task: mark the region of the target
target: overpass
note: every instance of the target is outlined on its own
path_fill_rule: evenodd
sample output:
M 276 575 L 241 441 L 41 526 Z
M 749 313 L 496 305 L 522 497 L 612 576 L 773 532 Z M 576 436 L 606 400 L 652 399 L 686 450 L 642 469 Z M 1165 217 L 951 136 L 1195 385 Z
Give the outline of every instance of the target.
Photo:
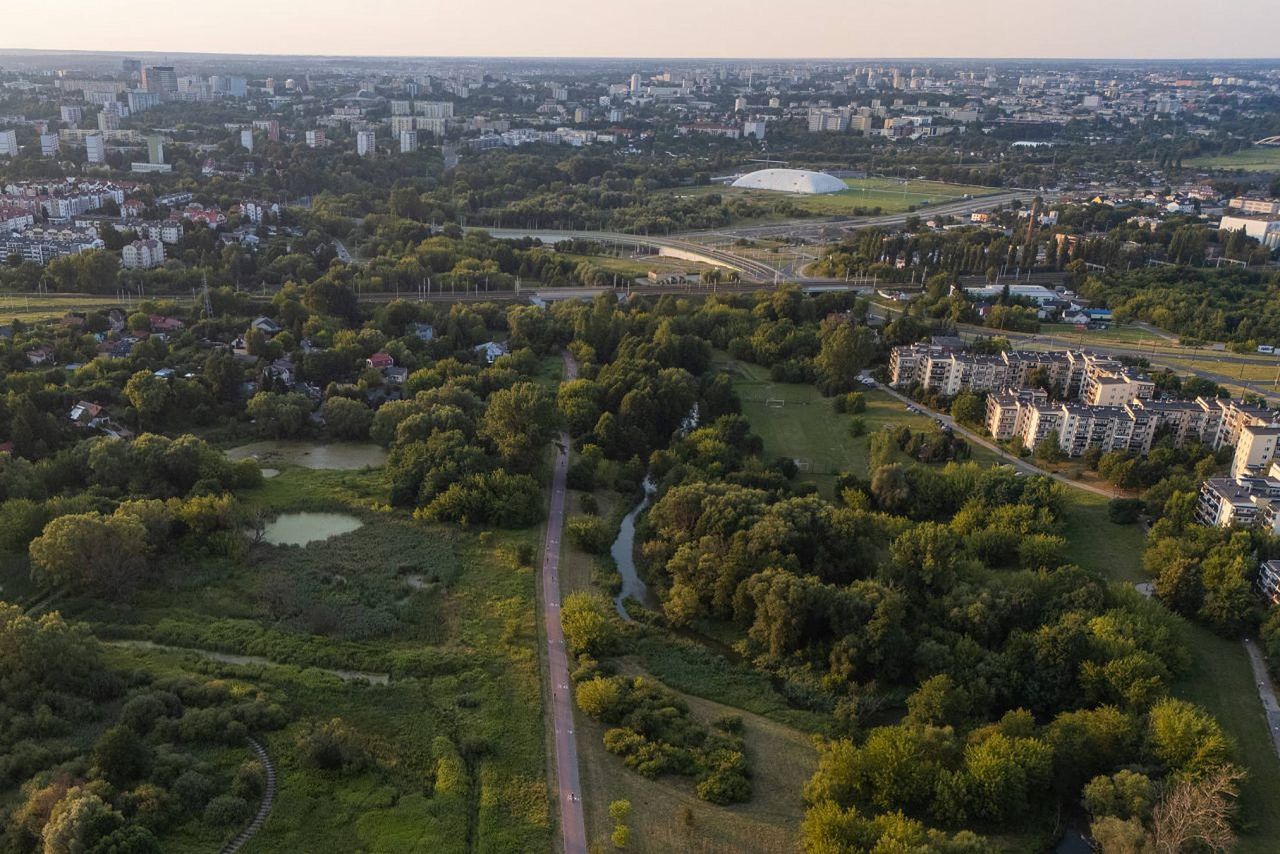
M 507 240 L 535 239 L 549 245 L 564 241 L 577 240 L 636 249 L 645 248 L 657 250 L 659 254 L 707 264 L 715 267 L 736 271 L 746 281 L 771 282 L 783 277 L 781 270 L 762 261 L 742 256 L 723 249 L 703 245 L 676 237 L 664 237 L 584 230 L 528 229 L 497 229 L 469 228 L 468 231 L 483 231 L 496 239 Z
M 628 234 L 607 231 L 524 228 L 469 228 L 468 231 L 484 231 L 495 238 L 504 240 L 535 239 L 549 245 L 568 240 L 582 240 L 623 247 L 656 249 L 658 253 L 736 271 L 746 281 L 760 282 L 793 281 L 799 283 L 839 283 L 832 279 L 806 276 L 796 263 L 788 264 L 781 256 L 777 265 L 736 252 L 731 248 L 700 242 L 708 238 L 724 240 L 767 238 L 834 242 L 850 231 L 862 228 L 903 226 L 910 217 L 944 215 L 961 216 L 994 209 L 1014 201 L 1031 201 L 1038 192 L 1031 190 L 1009 190 L 979 197 L 961 199 L 927 207 L 918 211 L 866 217 L 792 220 L 781 223 L 689 232 L 664 236 Z

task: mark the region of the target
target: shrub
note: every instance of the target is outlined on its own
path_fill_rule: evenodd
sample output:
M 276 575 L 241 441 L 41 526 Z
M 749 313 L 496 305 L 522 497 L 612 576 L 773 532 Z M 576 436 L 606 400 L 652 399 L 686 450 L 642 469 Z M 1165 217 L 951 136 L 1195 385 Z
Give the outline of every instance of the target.
M 604 520 L 595 516 L 570 518 L 566 524 L 566 532 L 571 542 L 580 549 L 592 555 L 603 555 L 609 552 L 614 536 L 613 528 Z
M 208 824 L 219 827 L 223 827 L 241 824 L 247 819 L 250 813 L 249 805 L 243 798 L 232 795 L 221 795 L 212 799 L 207 805 L 204 811 L 204 821 Z
M 1127 525 L 1137 522 L 1145 506 L 1144 500 L 1133 498 L 1117 498 L 1111 500 L 1108 505 L 1108 517 L 1111 522 L 1121 525 Z

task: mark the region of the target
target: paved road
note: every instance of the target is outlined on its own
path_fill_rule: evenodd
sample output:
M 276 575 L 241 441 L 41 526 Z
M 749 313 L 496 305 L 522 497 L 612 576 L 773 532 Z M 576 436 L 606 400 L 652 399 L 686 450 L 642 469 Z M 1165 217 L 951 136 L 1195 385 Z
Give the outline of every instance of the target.
M 570 438 L 567 433 L 561 433 L 556 443 L 557 448 L 553 474 L 550 509 L 547 523 L 542 570 L 542 596 L 543 618 L 546 630 L 548 670 L 553 724 L 557 787 L 563 854 L 585 854 L 587 847 L 574 726 L 573 701 L 570 685 L 568 658 L 560 618 L 561 601 L 558 569 L 563 522 Z M 577 365 L 566 351 L 563 355 L 565 381 L 577 378 Z
M 992 442 L 987 438 L 960 424 L 948 415 L 932 409 L 896 391 L 887 385 L 877 384 L 879 388 L 906 405 L 912 406 L 940 421 L 966 439 L 990 450 L 1015 468 L 1028 474 L 1044 475 L 1068 486 L 1108 498 L 1116 497 L 1116 491 L 1091 484 L 1081 482 L 1065 476 L 1045 470 L 1016 455 L 1011 454 Z
M 988 211 L 1014 200 L 1027 201 L 1034 199 L 1038 192 L 1031 190 L 1008 190 L 966 199 L 960 199 L 922 207 L 913 212 L 835 219 L 806 218 L 768 225 L 734 226 L 703 232 L 691 232 L 686 235 L 711 234 L 728 237 L 759 238 L 764 237 L 814 239 L 820 240 L 830 236 L 839 236 L 839 232 L 863 228 L 901 226 L 911 217 L 918 217 L 923 220 L 942 215 L 960 216 L 981 211 Z
M 1247 651 L 1258 688 L 1258 692 L 1263 704 L 1268 728 L 1277 756 L 1280 756 L 1280 705 L 1262 653 L 1256 643 L 1246 638 L 1242 641 Z

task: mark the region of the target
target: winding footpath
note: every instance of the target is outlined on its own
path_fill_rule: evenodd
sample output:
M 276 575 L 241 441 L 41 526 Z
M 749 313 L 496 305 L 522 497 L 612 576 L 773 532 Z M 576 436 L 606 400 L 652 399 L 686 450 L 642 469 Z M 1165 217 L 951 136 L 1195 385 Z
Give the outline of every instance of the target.
M 248 744 L 263 766 L 265 775 L 265 787 L 258 811 L 248 825 L 221 849 L 219 854 L 235 854 L 254 837 L 267 818 L 272 808 L 277 790 L 276 769 L 269 755 L 263 746 L 255 738 L 248 738 Z
M 542 565 L 542 604 L 547 646 L 547 674 L 552 711 L 557 792 L 559 807 L 563 854 L 586 854 L 587 845 L 574 726 L 573 704 L 568 657 L 560 617 L 561 600 L 558 573 L 561 535 L 563 530 L 570 437 L 563 431 L 556 441 L 556 451 Z M 577 364 L 566 351 L 563 355 L 565 382 L 577 378 Z

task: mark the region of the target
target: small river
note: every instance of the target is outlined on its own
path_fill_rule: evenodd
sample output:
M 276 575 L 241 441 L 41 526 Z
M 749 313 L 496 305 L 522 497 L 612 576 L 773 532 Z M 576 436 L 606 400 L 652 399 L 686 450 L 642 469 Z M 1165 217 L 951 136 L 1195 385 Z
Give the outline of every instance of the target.
M 643 485 L 644 493 L 642 500 L 622 520 L 618 535 L 611 548 L 611 554 L 621 577 L 621 586 L 618 594 L 615 598 L 615 607 L 620 617 L 628 622 L 632 619 L 625 609 L 624 601 L 629 597 L 649 606 L 649 596 L 647 588 L 638 575 L 634 560 L 635 534 L 635 524 L 638 517 L 648 506 L 656 489 L 652 481 L 646 478 Z

